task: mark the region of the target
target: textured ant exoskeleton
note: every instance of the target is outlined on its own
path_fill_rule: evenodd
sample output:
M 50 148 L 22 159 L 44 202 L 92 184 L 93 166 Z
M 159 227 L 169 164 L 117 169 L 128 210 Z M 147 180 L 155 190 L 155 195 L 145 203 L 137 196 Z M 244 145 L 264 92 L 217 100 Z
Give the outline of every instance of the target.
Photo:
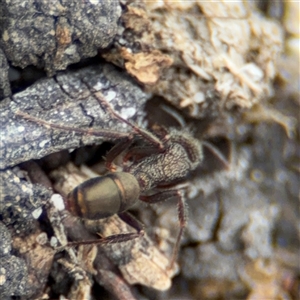
M 114 146 L 106 155 L 106 168 L 112 172 L 104 176 L 89 179 L 78 186 L 69 194 L 65 200 L 66 207 L 73 214 L 86 219 L 98 219 L 108 217 L 117 213 L 121 218 L 136 229 L 138 233 L 121 234 L 103 239 L 104 243 L 111 242 L 115 243 L 132 239 L 142 235 L 143 231 L 139 223 L 125 212 L 140 200 L 149 204 L 157 203 L 174 198 L 178 203 L 178 215 L 180 227 L 170 265 L 171 269 L 176 258 L 180 242 L 186 222 L 185 193 L 182 187 L 176 187 L 177 183 L 185 179 L 188 174 L 199 166 L 203 159 L 203 144 L 218 156 L 223 163 L 227 165 L 226 161 L 220 153 L 208 143 L 199 141 L 186 132 L 174 129 L 169 131 L 161 128 L 154 134 L 124 119 L 112 109 L 100 92 L 96 92 L 95 97 L 101 106 L 113 116 L 130 126 L 134 132 L 124 137 L 124 133 L 120 133 L 121 141 Z M 51 123 L 38 119 L 19 111 L 15 114 L 41 125 L 58 129 L 84 132 L 84 130 Z M 87 129 L 86 133 L 94 135 L 110 135 L 107 131 Z M 116 172 L 114 161 L 121 157 L 122 172 Z M 111 132 L 111 137 L 116 137 L 119 133 Z

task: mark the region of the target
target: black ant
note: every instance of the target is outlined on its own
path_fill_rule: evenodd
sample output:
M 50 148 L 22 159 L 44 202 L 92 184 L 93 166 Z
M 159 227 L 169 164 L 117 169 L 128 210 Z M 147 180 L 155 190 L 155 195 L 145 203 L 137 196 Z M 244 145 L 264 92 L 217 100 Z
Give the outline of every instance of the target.
M 66 208 L 74 215 L 87 219 L 98 219 L 108 217 L 117 213 L 123 220 L 136 229 L 138 233 L 121 234 L 105 238 L 97 243 L 116 243 L 129 240 L 143 235 L 142 227 L 135 219 L 125 212 L 139 200 L 151 204 L 171 199 L 178 200 L 178 216 L 180 227 L 169 268 L 173 267 L 176 259 L 181 238 L 187 221 L 186 216 L 185 193 L 183 188 L 175 185 L 180 181 L 186 178 L 189 173 L 197 168 L 203 160 L 203 145 L 209 148 L 228 167 L 227 161 L 216 149 L 207 142 L 199 141 L 186 132 L 174 129 L 167 131 L 161 127 L 154 133 L 143 129 L 123 118 L 112 109 L 101 92 L 96 92 L 94 96 L 102 107 L 112 115 L 132 128 L 134 132 L 128 134 L 99 130 L 74 128 L 62 125 L 50 123 L 31 116 L 18 110 L 16 114 L 26 119 L 40 124 L 49 128 L 67 130 L 101 136 L 118 137 L 122 139 L 106 154 L 106 168 L 112 172 L 107 175 L 90 179 L 77 186 L 65 199 Z M 122 172 L 117 172 L 114 162 L 118 157 L 122 157 Z M 79 244 L 86 244 L 84 241 Z

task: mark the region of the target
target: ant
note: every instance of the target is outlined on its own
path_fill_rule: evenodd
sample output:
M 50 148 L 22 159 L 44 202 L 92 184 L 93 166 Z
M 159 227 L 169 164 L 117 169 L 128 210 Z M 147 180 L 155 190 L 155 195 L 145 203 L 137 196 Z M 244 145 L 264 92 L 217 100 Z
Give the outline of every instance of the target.
M 16 111 L 16 114 L 30 121 L 35 122 L 47 127 L 101 136 L 119 137 L 120 141 L 106 154 L 106 168 L 112 173 L 87 180 L 78 186 L 64 199 L 66 208 L 74 215 L 82 218 L 95 220 L 108 217 L 117 214 L 127 223 L 136 229 L 138 233 L 119 234 L 96 241 L 79 242 L 80 244 L 97 243 L 116 243 L 131 240 L 144 234 L 141 224 L 126 211 L 139 201 L 151 204 L 173 199 L 178 201 L 178 208 L 179 230 L 170 263 L 169 269 L 173 268 L 178 253 L 180 242 L 187 222 L 184 187 L 175 186 L 181 181 L 185 179 L 189 173 L 197 168 L 203 162 L 203 146 L 208 147 L 228 168 L 228 163 L 220 152 L 207 142 L 200 141 L 184 131 L 173 129 L 169 131 L 163 128 L 158 128 L 152 133 L 125 119 L 115 112 L 100 91 L 93 94 L 99 104 L 114 117 L 125 123 L 133 129 L 132 133 L 127 134 L 95 129 L 78 129 L 41 120 L 20 111 Z M 115 161 L 121 157 L 122 172 L 116 171 Z M 75 242 L 69 244 L 79 244 Z

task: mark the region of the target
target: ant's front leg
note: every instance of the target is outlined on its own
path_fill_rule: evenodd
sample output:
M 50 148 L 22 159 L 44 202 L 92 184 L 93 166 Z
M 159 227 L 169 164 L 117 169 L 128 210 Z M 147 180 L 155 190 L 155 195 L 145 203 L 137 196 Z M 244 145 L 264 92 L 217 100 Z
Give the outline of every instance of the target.
M 151 204 L 173 199 L 177 200 L 178 204 L 177 208 L 178 214 L 179 226 L 180 228 L 178 233 L 171 260 L 168 269 L 171 270 L 173 269 L 175 261 L 176 261 L 180 245 L 180 243 L 187 221 L 187 210 L 185 200 L 185 196 L 183 190 L 179 189 L 175 190 L 168 190 L 164 191 L 148 196 L 140 196 L 140 200 L 147 203 Z
M 105 165 L 107 170 L 111 171 L 112 172 L 116 171 L 116 167 L 114 166 L 113 161 L 123 152 L 132 144 L 132 139 L 133 139 L 132 135 L 128 135 L 127 137 L 123 139 L 111 148 L 106 155 L 106 163 Z

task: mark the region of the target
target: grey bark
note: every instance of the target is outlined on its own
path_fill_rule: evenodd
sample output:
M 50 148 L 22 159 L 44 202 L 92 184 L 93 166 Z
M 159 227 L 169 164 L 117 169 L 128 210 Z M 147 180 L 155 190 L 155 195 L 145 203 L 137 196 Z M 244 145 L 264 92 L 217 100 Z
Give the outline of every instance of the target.
M 93 95 L 94 91 L 101 91 L 109 100 L 113 108 L 124 117 L 141 123 L 142 108 L 147 98 L 145 93 L 127 76 L 110 65 L 104 64 L 71 72 L 62 73 L 52 78 L 40 80 L 22 92 L 14 95 L 10 103 L 3 103 L 0 109 L 0 116 L 2 124 L 2 132 L 0 164 L 0 170 L 31 159 L 37 159 L 64 149 L 72 149 L 113 139 L 108 137 L 103 138 L 83 133 L 77 133 L 66 130 L 49 129 L 38 123 L 26 120 L 20 116 L 16 116 L 16 111 L 24 112 L 36 118 L 55 124 L 59 124 L 76 128 L 95 128 L 120 132 L 127 132 L 131 130 L 118 120 L 111 117 L 99 104 Z
M 42 0 L 38 1 L 19 1 L 1 0 L 0 21 L 0 46 L 5 53 L 9 61 L 15 66 L 24 68 L 29 65 L 33 65 L 44 68 L 50 76 L 58 70 L 64 70 L 68 65 L 78 62 L 83 59 L 97 55 L 97 51 L 106 47 L 111 43 L 117 31 L 117 22 L 121 13 L 121 9 L 118 1 L 55 1 Z

